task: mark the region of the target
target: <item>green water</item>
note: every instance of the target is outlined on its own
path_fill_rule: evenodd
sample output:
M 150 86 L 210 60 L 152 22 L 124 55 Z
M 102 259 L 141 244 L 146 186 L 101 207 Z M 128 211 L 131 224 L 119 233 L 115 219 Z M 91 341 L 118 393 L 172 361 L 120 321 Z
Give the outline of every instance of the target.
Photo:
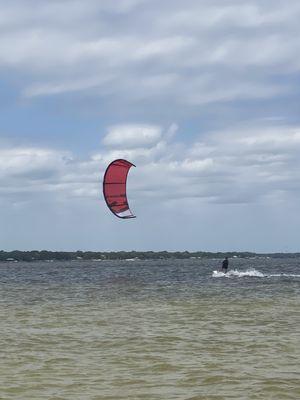
M 138 399 L 142 400 L 233 399 L 300 399 L 299 280 L 265 281 L 257 278 L 240 281 L 220 279 L 215 281 L 208 272 L 203 281 L 190 282 L 187 275 L 180 276 L 180 264 L 174 270 L 172 265 L 159 276 L 160 268 L 142 280 L 151 266 L 145 266 L 145 273 L 126 265 L 109 267 L 103 277 L 98 266 L 83 272 L 66 265 L 60 280 L 60 266 L 47 266 L 45 276 L 34 267 L 15 268 L 12 273 L 6 268 L 0 296 L 0 346 L 1 352 L 0 375 L 0 399 L 38 400 L 42 399 L 57 400 Z M 193 271 L 194 265 L 182 266 L 182 271 Z M 87 273 L 93 278 L 86 281 Z

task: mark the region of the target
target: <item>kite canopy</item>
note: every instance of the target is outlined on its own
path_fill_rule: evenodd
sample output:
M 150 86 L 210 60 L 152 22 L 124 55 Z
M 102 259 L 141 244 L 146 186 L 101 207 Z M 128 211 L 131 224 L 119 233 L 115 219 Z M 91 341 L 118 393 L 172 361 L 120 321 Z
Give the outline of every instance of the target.
M 130 168 L 135 165 L 123 159 L 118 159 L 109 164 L 106 170 L 104 177 L 103 184 L 103 192 L 106 203 L 111 212 L 118 217 L 124 219 L 135 218 L 129 207 L 127 199 L 126 188 L 127 176 Z

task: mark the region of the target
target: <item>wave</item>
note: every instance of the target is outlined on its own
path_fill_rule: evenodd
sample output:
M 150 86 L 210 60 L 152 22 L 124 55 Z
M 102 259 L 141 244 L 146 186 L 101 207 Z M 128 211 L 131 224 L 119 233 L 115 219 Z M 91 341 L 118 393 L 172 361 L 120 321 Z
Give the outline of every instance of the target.
M 251 277 L 265 277 L 265 275 L 259 271 L 258 271 L 254 269 L 248 269 L 244 271 L 234 270 L 229 270 L 226 274 L 220 271 L 213 271 L 213 277 L 230 277 L 234 276 L 239 277 L 246 277 L 244 276 Z
M 300 278 L 300 274 L 291 274 L 282 273 L 278 274 L 274 274 L 266 275 L 268 277 L 296 277 Z
M 300 275 L 296 274 L 288 274 L 284 273 L 274 274 L 265 274 L 253 268 L 252 269 L 248 269 L 244 271 L 234 270 L 229 270 L 226 274 L 222 272 L 217 270 L 213 271 L 212 276 L 216 278 L 225 277 L 227 278 L 232 277 L 255 277 L 260 278 L 281 277 L 299 277 L 300 279 Z

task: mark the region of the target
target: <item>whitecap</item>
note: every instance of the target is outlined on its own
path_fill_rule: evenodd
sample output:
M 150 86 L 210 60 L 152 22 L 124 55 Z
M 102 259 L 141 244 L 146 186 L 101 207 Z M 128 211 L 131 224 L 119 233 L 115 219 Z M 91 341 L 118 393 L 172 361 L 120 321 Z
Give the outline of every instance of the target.
M 281 273 L 279 274 L 271 274 L 267 276 L 270 277 L 293 277 L 300 278 L 300 275 L 298 274 L 291 274 Z
M 215 277 L 267 277 L 263 273 L 254 269 L 248 269 L 244 271 L 240 271 L 235 269 L 236 270 L 229 270 L 226 274 L 220 271 L 213 271 L 213 272 L 212 276 Z
M 273 274 L 264 274 L 261 272 L 252 268 L 244 271 L 234 270 L 229 270 L 226 274 L 220 271 L 214 270 L 212 276 L 214 277 L 218 277 L 216 278 L 223 277 L 253 277 L 264 278 L 281 277 L 285 277 L 300 278 L 300 274 L 289 274 L 285 273 Z

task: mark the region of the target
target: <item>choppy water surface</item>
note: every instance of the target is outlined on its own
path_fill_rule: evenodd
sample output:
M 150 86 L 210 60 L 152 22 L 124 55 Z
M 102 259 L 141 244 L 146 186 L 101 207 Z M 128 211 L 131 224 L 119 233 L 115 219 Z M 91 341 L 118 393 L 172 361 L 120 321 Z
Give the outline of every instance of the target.
M 230 261 L 231 272 L 226 276 L 216 271 L 221 260 L 92 262 L 44 263 L 0 263 L 0 399 L 40 400 L 45 399 L 57 400 L 138 399 L 144 400 L 203 399 L 300 399 L 300 369 L 299 310 L 300 260 L 261 259 L 243 260 L 234 259 Z

